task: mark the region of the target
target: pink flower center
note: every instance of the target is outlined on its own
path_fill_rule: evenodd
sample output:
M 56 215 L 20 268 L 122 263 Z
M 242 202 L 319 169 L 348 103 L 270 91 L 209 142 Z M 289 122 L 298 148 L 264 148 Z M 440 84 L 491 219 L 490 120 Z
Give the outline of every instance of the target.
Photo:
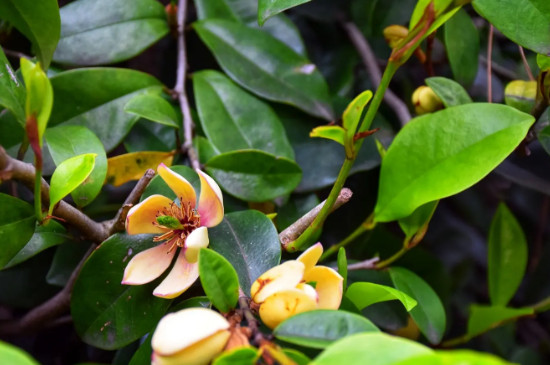
M 188 237 L 191 232 L 200 226 L 200 216 L 198 212 L 192 208 L 190 203 L 185 203 L 181 197 L 179 198 L 180 206 L 172 202 L 168 208 L 157 211 L 156 220 L 151 223 L 154 225 L 167 230 L 167 232 L 153 238 L 154 243 L 163 241 L 170 246 L 168 252 L 169 253 L 176 247 L 184 247 L 186 238 Z

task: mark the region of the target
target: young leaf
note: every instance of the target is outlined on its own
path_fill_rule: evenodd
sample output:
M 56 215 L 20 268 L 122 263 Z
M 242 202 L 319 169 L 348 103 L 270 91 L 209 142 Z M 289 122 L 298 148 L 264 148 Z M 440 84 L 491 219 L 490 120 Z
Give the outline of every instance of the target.
M 258 23 L 262 26 L 266 20 L 286 10 L 304 3 L 311 1 L 312 0 L 258 0 Z
M 344 130 L 346 130 L 347 138 L 351 143 L 359 125 L 365 107 L 371 99 L 373 95 L 370 90 L 366 90 L 357 96 L 347 107 L 344 112 L 342 117 Z
M 0 359 L 2 359 L 2 362 L 6 364 L 19 365 L 38 365 L 40 364 L 27 353 L 17 347 L 5 342 L 0 341 Z
M 212 365 L 252 365 L 256 364 L 258 359 L 261 355 L 260 350 L 250 346 L 244 346 L 225 351 L 212 361 Z
M 156 169 L 159 164 L 163 163 L 168 166 L 171 166 L 174 156 L 174 152 L 142 151 L 144 152 L 134 152 L 116 156 L 108 159 L 108 168 L 105 182 L 114 186 L 119 186 L 129 181 L 135 180 L 139 180 L 148 169 Z
M 517 290 L 524 276 L 527 264 L 528 252 L 526 237 L 519 223 L 504 203 L 501 203 L 498 208 L 491 224 L 488 241 L 488 275 L 489 293 L 492 305 L 497 306 L 506 306 Z
M 382 162 L 378 198 L 375 210 L 375 222 L 386 222 L 398 219 L 409 215 L 418 207 L 425 203 L 453 195 L 466 189 L 483 178 L 512 152 L 523 139 L 534 121 L 533 117 L 507 106 L 495 104 L 478 103 L 458 106 L 416 118 L 405 126 L 395 138 Z
M 548 71 L 550 68 L 550 56 L 545 55 L 541 54 L 537 54 L 536 60 L 538 66 L 541 71 Z
M 50 205 L 48 214 L 51 215 L 55 206 L 60 200 L 71 192 L 88 178 L 94 167 L 95 163 L 95 159 L 97 155 L 92 153 L 75 156 L 64 161 L 56 168 L 51 178 L 50 191 Z
M 431 77 L 426 79 L 425 78 L 425 82 L 434 92 L 442 101 L 446 108 L 463 104 L 474 103 L 470 97 L 464 87 L 455 81 L 447 78 L 441 77 Z
M 346 134 L 346 130 L 340 126 L 334 125 L 330 125 L 328 126 L 320 126 L 313 129 L 310 133 L 310 137 L 317 137 L 332 140 L 344 146 L 345 146 Z
M 26 119 L 25 114 L 25 87 L 15 73 L 7 59 L 2 49 L 0 47 L 0 73 L 6 76 L 0 77 L 0 106 L 4 107 L 12 112 L 21 126 L 25 126 Z M 0 124 L 4 124 L 4 122 L 0 123 Z
M 239 295 L 239 282 L 237 274 L 235 270 L 227 260 L 222 256 L 214 251 L 207 249 L 201 249 L 199 256 L 199 271 L 200 279 L 203 289 L 213 305 L 222 313 L 228 313 L 236 307 Z
M 445 43 L 448 59 L 455 79 L 462 84 L 468 86 L 472 84 L 477 74 L 478 69 L 479 47 L 479 37 L 477 29 L 473 23 L 471 18 L 465 10 L 460 9 L 453 17 L 446 22 L 445 27 Z
M 406 294 L 393 288 L 383 285 L 366 282 L 356 282 L 349 286 L 348 290 L 346 292 L 345 297 L 351 301 L 359 310 L 361 310 L 373 304 L 386 301 L 395 300 L 399 300 L 403 305 L 407 311 L 411 311 L 417 304 L 417 301 Z
M 348 274 L 347 263 L 346 252 L 344 247 L 340 247 L 337 258 L 338 269 L 338 273 L 343 277 L 343 286 L 344 294 L 347 289 L 347 280 Z
M 518 318 L 524 316 L 533 314 L 534 312 L 533 308 L 510 308 L 499 306 L 489 306 L 473 305 L 470 309 L 470 316 L 468 321 L 467 334 L 472 337 L 480 334 L 492 328 L 502 322 L 505 321 Z
M 428 227 L 428 225 L 436 209 L 439 202 L 437 199 L 436 201 L 430 202 L 420 206 L 413 213 L 407 217 L 403 218 L 398 221 L 400 227 L 405 234 L 407 244 L 412 244 L 411 240 L 415 239 L 414 243 L 418 243 L 424 236 Z
M 171 104 L 163 98 L 154 94 L 140 94 L 142 95 L 137 95 L 130 99 L 124 107 L 124 111 L 152 121 L 172 127 L 179 128 L 179 122 L 175 111 Z
M 289 318 L 277 326 L 273 333 L 276 338 L 297 345 L 314 348 L 323 349 L 332 343 L 340 339 L 356 333 L 365 332 L 379 332 L 379 329 L 370 321 L 364 317 L 350 312 L 333 310 L 316 310 L 298 314 Z
M 432 344 L 439 344 L 445 332 L 446 324 L 446 319 L 445 310 L 438 296 L 428 284 L 420 277 L 407 269 L 396 267 L 389 268 L 391 278 L 396 288 L 416 299 L 419 304 L 409 312 L 411 316 L 418 326 L 420 330 Z
M 437 17 L 443 13 L 451 4 L 454 0 L 419 0 L 416 5 L 411 16 L 409 24 L 409 29 L 413 29 L 417 24 L 422 17 L 426 10 L 426 9 L 430 2 L 434 2 L 434 8 L 435 16 Z
M 33 234 L 35 227 L 35 218 L 33 206 L 21 200 L 6 194 L 0 193 L 0 237 L 2 237 L 3 243 L 0 253 L 0 269 L 4 268 L 25 246 Z

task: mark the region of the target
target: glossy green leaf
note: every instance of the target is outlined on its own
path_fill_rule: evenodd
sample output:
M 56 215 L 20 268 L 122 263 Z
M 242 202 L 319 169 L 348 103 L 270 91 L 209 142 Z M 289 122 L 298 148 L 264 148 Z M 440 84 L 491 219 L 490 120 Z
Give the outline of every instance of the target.
M 158 123 L 152 123 L 146 119 L 141 119 L 134 125 L 128 135 L 125 137 L 123 142 L 124 146 L 128 152 L 149 151 L 162 151 L 167 152 L 175 150 L 177 146 L 176 139 L 176 134 L 173 127 L 172 127 Z
M 299 183 L 302 175 L 299 166 L 291 160 L 275 156 L 259 150 L 240 150 L 221 154 L 209 160 L 206 164 L 206 170 L 218 183 L 228 193 L 243 200 L 261 202 L 273 199 L 279 196 L 290 193 Z
M 233 266 L 238 274 L 240 286 L 245 293 L 249 296 L 251 284 L 264 272 L 279 264 L 281 253 L 280 243 L 277 232 L 270 219 L 258 211 L 248 210 L 226 214 L 223 221 L 217 226 L 209 229 L 210 248 L 224 256 Z
M 50 203 L 49 214 L 51 215 L 56 204 L 67 195 L 74 190 L 86 180 L 94 168 L 95 164 L 95 159 L 97 155 L 93 153 L 79 155 L 65 160 L 57 166 L 51 178 L 50 187 Z
M 154 122 L 177 128 L 179 129 L 178 118 L 174 109 L 170 103 L 158 95 L 152 94 L 145 94 L 141 95 L 137 95 L 128 101 L 124 108 L 126 112 L 136 115 Z
M 409 215 L 418 207 L 426 203 L 456 194 L 475 184 L 490 172 L 514 150 L 524 138 L 534 121 L 533 117 L 507 106 L 495 104 L 475 103 L 448 108 L 441 111 L 416 118 L 405 126 L 395 138 L 382 162 L 378 198 L 375 210 L 375 222 L 385 222 L 395 220 Z
M 39 365 L 39 363 L 34 359 L 29 354 L 17 347 L 10 344 L 6 342 L 0 341 L 0 358 L 4 364 L 17 365 Z
M 294 152 L 286 136 L 285 131 L 278 117 L 268 104 L 249 94 L 236 85 L 222 73 L 215 71 L 201 71 L 193 75 L 194 91 L 202 128 L 209 140 L 219 152 L 228 152 L 240 149 L 255 149 L 262 150 L 277 156 L 294 159 Z
M 227 260 L 221 255 L 212 250 L 205 249 L 201 249 L 199 257 L 199 271 L 201 284 L 207 296 L 215 307 L 222 313 L 228 313 L 236 307 L 239 295 L 239 283 L 237 274 L 235 270 Z
M 60 10 L 61 20 L 61 37 L 53 58 L 56 63 L 76 65 L 98 65 L 119 62 L 130 58 L 140 53 L 169 32 L 164 7 L 156 0 L 79 0 L 66 5 Z
M 80 126 L 57 126 L 59 127 L 49 128 L 46 132 L 46 139 L 50 153 L 54 161 L 58 166 L 65 160 L 74 156 L 88 153 L 92 153 L 96 154 L 95 163 L 93 170 L 83 183 L 74 190 L 71 194 L 77 206 L 82 207 L 87 205 L 92 202 L 99 193 L 104 183 L 107 172 L 107 159 L 105 151 L 101 142 L 88 128 Z
M 30 258 L 48 248 L 64 243 L 69 238 L 64 227 L 59 223 L 55 221 L 50 221 L 45 225 L 38 225 L 35 230 L 31 228 L 34 232 L 32 236 L 25 246 L 4 266 L 7 268 L 18 264 Z
M 348 265 L 346 256 L 346 252 L 344 247 L 340 247 L 338 251 L 337 260 L 338 272 L 343 278 L 343 287 L 344 293 L 347 289 L 347 285 L 348 269 L 347 270 Z
M 87 242 L 78 242 L 70 241 L 57 247 L 46 276 L 46 280 L 48 284 L 60 287 L 65 287 L 73 272 L 89 250 L 91 244 Z
M 512 365 L 512 364 L 499 358 L 496 356 L 484 353 L 467 350 L 455 350 L 451 351 L 445 350 L 446 351 L 439 350 L 427 355 L 416 356 L 406 360 L 397 362 L 393 365 L 420 365 L 418 364 L 427 365 Z
M 471 103 L 473 102 L 464 87 L 455 81 L 447 78 L 441 77 L 432 77 L 425 79 L 425 82 L 434 92 L 442 101 L 445 107 L 450 107 L 465 104 Z
M 477 29 L 469 15 L 464 9 L 460 9 L 456 14 L 445 23 L 445 44 L 448 58 L 455 80 L 464 85 L 468 86 L 472 84 L 477 74 L 478 69 L 479 47 L 479 37 Z
M 437 207 L 439 201 L 433 201 L 425 204 L 417 208 L 412 214 L 407 217 L 403 218 L 398 221 L 400 227 L 405 234 L 407 242 L 410 242 L 413 237 L 417 236 L 421 236 L 420 239 L 423 237 L 427 230 L 430 221 Z
M 336 364 L 357 365 L 392 365 L 397 364 L 401 361 L 412 357 L 431 354 L 432 350 L 420 344 L 413 341 L 380 333 L 363 333 L 346 337 L 336 342 L 328 347 L 317 357 L 313 360 L 312 365 L 332 365 Z
M 0 18 L 6 20 L 12 24 L 33 43 L 35 53 L 45 70 L 48 68 L 60 36 L 60 17 L 58 4 L 56 0 L 44 0 L 39 2 L 32 0 L 4 0 L 0 2 Z
M 130 259 L 139 252 L 152 247 L 151 235 L 138 235 L 130 236 L 118 233 L 102 243 L 88 259 L 83 267 L 75 284 L 71 300 L 71 312 L 76 330 L 83 341 L 96 347 L 110 350 L 120 348 L 136 340 L 154 328 L 172 301 L 156 297 L 151 294 L 159 279 L 150 284 L 133 286 L 120 284 L 122 280 L 124 269 Z
M 550 3 L 546 0 L 474 0 L 472 3 L 476 11 L 485 18 L 507 37 L 522 46 L 541 54 L 550 55 L 550 34 L 548 30 L 550 26 Z
M 534 310 L 531 308 L 510 308 L 499 306 L 492 306 L 472 305 L 470 309 L 470 316 L 468 320 L 467 335 L 471 337 L 478 335 L 498 325 L 502 322 L 533 314 Z
M 33 206 L 21 200 L 6 194 L 0 193 L 0 237 L 2 237 L 3 243 L 0 253 L 0 268 L 4 268 L 25 246 L 32 236 L 35 228 L 35 218 Z
M 542 71 L 546 71 L 550 69 L 550 56 L 548 56 L 541 54 L 537 54 L 536 58 L 537 64 L 540 70 Z
M 345 146 L 346 130 L 340 126 L 334 125 L 329 125 L 327 126 L 320 126 L 313 129 L 310 134 L 310 137 L 316 137 L 328 139 L 336 142 L 344 146 Z
M 257 361 L 260 356 L 260 350 L 250 346 L 243 347 L 239 347 L 226 351 L 213 360 L 212 365 L 254 365 Z
M 379 332 L 379 330 L 374 324 L 364 317 L 350 312 L 333 310 L 316 310 L 298 314 L 289 318 L 277 326 L 273 333 L 276 338 L 293 344 L 307 347 L 323 349 L 332 343 L 340 339 L 356 333 L 365 332 Z
M 446 320 L 445 309 L 440 299 L 433 289 L 420 277 L 411 271 L 398 267 L 393 267 L 389 269 L 391 278 L 396 288 L 416 299 L 419 304 L 410 311 L 411 316 L 418 326 L 420 330 L 432 344 L 439 344 L 445 332 L 446 324 Z
M 311 359 L 304 354 L 297 350 L 289 348 L 283 348 L 283 353 L 289 358 L 297 364 L 295 365 L 307 365 L 311 363 Z
M 25 117 L 25 87 L 15 73 L 7 59 L 2 49 L 0 47 L 0 74 L 3 76 L 0 76 L 0 105 L 10 110 L 15 116 L 20 125 L 24 126 L 26 118 Z
M 258 24 L 263 25 L 266 21 L 266 20 L 286 10 L 310 1 L 312 0 L 258 0 Z
M 517 290 L 523 278 L 527 266 L 528 254 L 528 249 L 526 237 L 520 224 L 504 203 L 501 203 L 498 208 L 493 218 L 490 229 L 488 241 L 488 275 L 489 293 L 492 305 L 497 306 L 506 306 Z
M 275 38 L 286 44 L 298 54 L 306 55 L 306 51 L 305 46 L 298 29 L 290 19 L 285 14 L 280 14 L 273 17 L 266 23 L 260 27 L 257 20 L 258 0 L 219 0 L 215 1 L 207 0 L 195 0 L 195 5 L 197 9 L 198 17 L 201 20 L 212 18 L 222 19 L 241 22 L 252 28 L 257 28 L 269 34 Z
M 307 59 L 296 53 L 285 44 L 258 30 L 249 28 L 239 23 L 218 19 L 199 21 L 194 26 L 200 37 L 213 53 L 223 70 L 237 83 L 258 95 L 267 99 L 292 105 L 308 113 L 321 118 L 332 120 L 333 116 L 326 83 L 316 66 Z
M 88 69 L 78 69 L 60 73 L 50 79 L 55 93 L 55 99 L 51 117 L 50 125 L 62 124 L 81 125 L 90 128 L 103 143 L 107 152 L 117 146 L 140 117 L 124 112 L 123 108 L 129 100 L 138 94 L 147 93 L 160 93 L 162 89 L 161 83 L 150 75 L 129 69 L 103 68 L 92 68 Z
M 351 301 L 359 310 L 361 310 L 371 305 L 376 303 L 394 300 L 398 300 L 402 303 L 406 310 L 410 312 L 417 305 L 417 301 L 401 291 L 388 286 L 367 282 L 356 282 L 351 284 L 346 292 L 345 297 Z
M 368 103 L 372 98 L 373 94 L 370 90 L 366 90 L 360 94 L 350 103 L 349 103 L 342 116 L 343 126 L 346 131 L 347 136 L 348 140 L 352 141 L 361 120 L 361 117 L 365 108 Z

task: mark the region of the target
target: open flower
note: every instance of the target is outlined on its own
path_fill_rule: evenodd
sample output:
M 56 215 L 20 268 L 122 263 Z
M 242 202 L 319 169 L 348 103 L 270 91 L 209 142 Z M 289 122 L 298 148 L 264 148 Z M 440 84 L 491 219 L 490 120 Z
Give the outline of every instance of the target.
M 141 285 L 152 281 L 157 278 L 170 266 L 176 253 L 179 249 L 175 264 L 168 275 L 153 292 L 155 296 L 170 298 L 176 297 L 185 291 L 198 277 L 198 254 L 201 248 L 208 246 L 209 242 L 207 228 L 215 226 L 223 220 L 223 203 L 221 191 L 213 179 L 197 169 L 201 184 L 201 190 L 197 210 L 196 206 L 196 193 L 191 184 L 183 177 L 167 168 L 164 164 L 159 164 L 157 171 L 161 177 L 177 196 L 176 202 L 162 195 L 152 195 L 130 209 L 126 221 L 126 229 L 129 235 L 138 234 L 153 233 L 159 235 L 153 238 L 153 242 L 160 242 L 157 246 L 141 252 L 132 258 L 125 270 L 122 284 L 133 285 Z
M 334 269 L 324 266 L 315 266 L 324 251 L 321 243 L 317 243 L 304 252 L 295 260 L 291 260 L 272 268 L 263 274 L 252 284 L 251 291 L 252 300 L 260 305 L 259 312 L 261 319 L 268 327 L 273 328 L 286 319 L 296 314 L 316 309 L 338 309 L 343 295 L 343 279 Z
M 230 337 L 229 322 L 220 314 L 212 310 L 204 308 L 188 308 L 164 316 L 159 323 L 152 337 L 151 344 L 153 350 L 152 359 L 152 365 L 196 365 L 207 364 L 224 349 Z

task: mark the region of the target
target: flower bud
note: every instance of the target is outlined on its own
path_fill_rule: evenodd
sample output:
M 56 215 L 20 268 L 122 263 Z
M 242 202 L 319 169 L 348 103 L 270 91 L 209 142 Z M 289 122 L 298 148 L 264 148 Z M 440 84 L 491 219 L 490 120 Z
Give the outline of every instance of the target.
M 383 30 L 383 34 L 385 39 L 388 44 L 392 49 L 396 47 L 402 40 L 408 36 L 408 30 L 406 27 L 399 25 L 390 25 Z
M 505 91 L 505 102 L 506 104 L 526 113 L 530 113 L 534 106 L 536 97 L 537 89 L 537 81 L 532 81 L 514 80 L 507 84 Z
M 443 104 L 441 100 L 433 91 L 430 87 L 424 85 L 417 88 L 414 92 L 412 96 L 412 101 L 415 107 L 415 111 L 417 115 L 420 115 L 435 111 L 443 108 Z

